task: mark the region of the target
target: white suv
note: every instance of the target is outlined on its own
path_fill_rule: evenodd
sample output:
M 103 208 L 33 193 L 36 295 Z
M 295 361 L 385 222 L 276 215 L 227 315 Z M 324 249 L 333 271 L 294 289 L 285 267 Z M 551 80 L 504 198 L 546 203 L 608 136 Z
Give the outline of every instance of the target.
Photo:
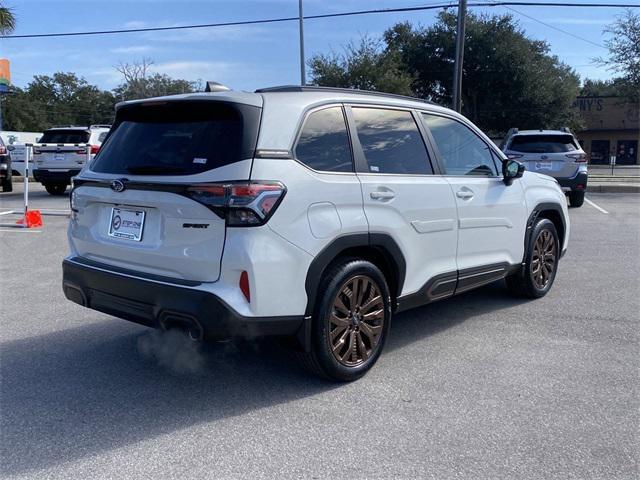
M 544 296 L 551 287 L 570 234 L 565 196 L 553 178 L 528 172 L 516 161 L 508 160 L 478 128 L 453 111 L 415 99 L 369 92 L 315 87 L 278 87 L 255 91 L 187 94 L 118 104 L 115 122 L 99 154 L 74 181 L 69 232 L 70 254 L 63 262 L 63 287 L 66 298 L 81 305 L 152 327 L 185 329 L 195 340 L 220 337 L 277 335 L 297 339 L 300 354 L 310 369 L 330 379 L 344 381 L 359 378 L 376 362 L 388 336 L 392 315 L 504 278 L 511 289 L 530 297 Z
M 88 127 L 66 126 L 52 128 L 44 132 L 37 145 L 33 145 L 33 159 L 35 166 L 33 173 L 34 179 L 42 184 L 50 195 L 63 195 L 71 182 L 71 178 L 78 174 L 88 161 L 94 158 L 109 130 L 111 125 L 92 125 Z

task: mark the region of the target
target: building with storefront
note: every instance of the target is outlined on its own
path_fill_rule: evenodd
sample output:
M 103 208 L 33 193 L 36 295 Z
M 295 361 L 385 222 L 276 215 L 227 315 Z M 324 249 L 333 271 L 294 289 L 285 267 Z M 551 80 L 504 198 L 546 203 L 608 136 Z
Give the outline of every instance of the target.
M 638 103 L 634 104 L 621 97 L 577 97 L 573 107 L 577 109 L 583 121 L 584 129 L 576 133 L 577 138 L 587 154 L 591 164 L 609 164 L 611 156 L 616 155 L 616 165 L 633 165 L 640 164 L 640 156 L 638 152 L 638 147 L 640 143 L 640 112 Z

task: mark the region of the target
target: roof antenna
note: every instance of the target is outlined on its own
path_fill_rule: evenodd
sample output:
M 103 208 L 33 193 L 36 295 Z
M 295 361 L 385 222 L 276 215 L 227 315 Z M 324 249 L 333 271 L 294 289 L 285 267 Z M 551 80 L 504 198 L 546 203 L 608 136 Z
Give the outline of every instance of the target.
M 218 92 L 229 91 L 232 90 L 228 87 L 220 83 L 213 81 L 207 81 L 205 87 L 205 92 Z

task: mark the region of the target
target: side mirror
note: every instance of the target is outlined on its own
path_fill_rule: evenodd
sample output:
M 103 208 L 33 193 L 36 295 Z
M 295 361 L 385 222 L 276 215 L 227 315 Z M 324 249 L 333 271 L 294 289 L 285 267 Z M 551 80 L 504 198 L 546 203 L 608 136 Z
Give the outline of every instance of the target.
M 511 159 L 507 159 L 503 161 L 502 170 L 504 182 L 507 186 L 512 184 L 513 180 L 519 178 L 523 176 L 525 170 L 525 166 L 521 163 Z

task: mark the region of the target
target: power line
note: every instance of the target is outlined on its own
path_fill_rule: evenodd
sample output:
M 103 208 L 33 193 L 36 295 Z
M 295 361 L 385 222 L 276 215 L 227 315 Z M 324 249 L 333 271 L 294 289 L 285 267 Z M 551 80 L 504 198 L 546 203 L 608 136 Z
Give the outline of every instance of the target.
M 557 31 L 590 44 L 600 48 L 607 49 L 604 45 L 592 41 L 586 38 L 572 33 L 568 31 L 555 26 L 538 19 L 508 6 L 503 5 L 505 8 L 531 20 Z
M 215 23 L 165 27 L 154 27 L 108 30 L 76 32 L 43 33 L 39 34 L 2 35 L 0 39 L 13 39 L 59 37 L 119 34 L 179 30 L 263 24 L 299 21 L 299 16 L 264 19 Z M 483 3 L 477 2 L 468 4 L 469 7 L 526 6 L 601 8 L 638 8 L 638 4 L 624 3 L 609 4 L 601 3 L 567 2 L 498 1 L 490 3 Z M 363 10 L 304 16 L 305 20 L 332 18 L 373 14 L 410 12 L 443 9 L 455 7 L 453 2 L 439 4 L 408 7 Z

